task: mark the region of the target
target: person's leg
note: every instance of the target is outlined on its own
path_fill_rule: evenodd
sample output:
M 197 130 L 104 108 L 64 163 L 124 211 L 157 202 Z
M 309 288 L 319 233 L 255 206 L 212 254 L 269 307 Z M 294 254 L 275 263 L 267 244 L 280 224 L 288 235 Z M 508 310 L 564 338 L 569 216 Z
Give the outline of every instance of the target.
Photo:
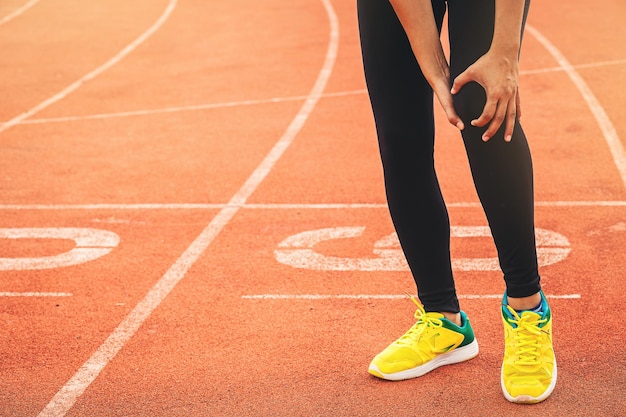
M 517 120 L 511 142 L 505 142 L 503 128 L 485 144 L 481 137 L 486 128 L 473 127 L 469 122 L 480 115 L 486 100 L 484 91 L 480 85 L 472 83 L 465 86 L 455 97 L 455 107 L 466 126 L 463 137 L 477 191 L 491 227 L 506 285 L 506 289 L 501 310 L 505 336 L 505 349 L 501 373 L 501 386 L 505 397 L 510 401 L 520 403 L 533 403 L 545 400 L 554 389 L 557 377 L 557 366 L 552 345 L 552 315 L 546 299 L 541 290 L 538 270 L 534 229 L 533 171 L 530 151 L 524 132 Z M 489 50 L 493 34 L 496 0 L 449 0 L 449 26 L 451 50 L 451 74 L 454 78 Z M 530 3 L 526 0 L 526 13 Z
M 397 234 L 417 286 L 419 298 L 427 311 L 459 312 L 452 273 L 449 247 L 450 231 L 448 215 L 441 193 L 435 171 L 433 155 L 434 147 L 433 91 L 421 73 L 404 31 L 388 0 L 359 0 L 357 4 L 363 61 L 366 80 L 375 119 L 383 168 L 388 205 Z M 437 23 L 440 28 L 446 6 L 444 0 L 432 0 Z
M 516 122 L 511 143 L 504 141 L 504 126 L 487 142 L 482 142 L 482 135 L 486 129 L 472 126 L 469 122 L 481 114 L 486 98 L 483 88 L 478 83 L 470 83 L 454 96 L 455 107 L 466 126 L 462 133 L 476 189 L 486 214 L 496 246 L 508 294 L 512 301 L 518 298 L 536 297 L 540 289 L 540 279 L 538 271 L 534 225 L 533 171 L 531 156 L 525 134 L 520 124 Z M 449 30 L 451 54 L 451 78 L 453 79 L 488 51 L 492 40 L 495 15 L 495 0 L 449 0 Z
M 478 355 L 478 346 L 468 319 L 459 309 L 452 274 L 449 249 L 450 229 L 448 216 L 434 169 L 434 131 L 433 92 L 424 78 L 416 61 L 405 33 L 388 0 L 359 0 L 357 4 L 365 74 L 375 119 L 389 208 L 394 225 L 417 286 L 420 300 L 424 308 L 413 298 L 418 307 L 415 315 L 417 322 L 405 334 L 373 358 L 368 370 L 375 377 L 392 380 L 401 380 L 420 376 L 440 366 L 468 360 Z M 444 0 L 433 0 L 433 7 L 438 25 L 441 25 L 446 6 Z M 458 318 L 457 322 L 444 318 L 444 313 Z

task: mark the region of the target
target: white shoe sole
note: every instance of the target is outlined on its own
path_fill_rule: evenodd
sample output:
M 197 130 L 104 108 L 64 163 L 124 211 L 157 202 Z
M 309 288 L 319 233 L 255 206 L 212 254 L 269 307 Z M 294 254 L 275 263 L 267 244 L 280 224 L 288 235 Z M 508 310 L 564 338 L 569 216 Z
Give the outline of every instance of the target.
M 383 373 L 375 364 L 370 364 L 369 369 L 370 374 L 382 379 L 394 381 L 404 380 L 419 377 L 439 367 L 462 362 L 473 358 L 478 355 L 479 350 L 477 342 L 475 338 L 470 344 L 439 355 L 430 361 L 422 365 L 403 371 L 390 374 Z

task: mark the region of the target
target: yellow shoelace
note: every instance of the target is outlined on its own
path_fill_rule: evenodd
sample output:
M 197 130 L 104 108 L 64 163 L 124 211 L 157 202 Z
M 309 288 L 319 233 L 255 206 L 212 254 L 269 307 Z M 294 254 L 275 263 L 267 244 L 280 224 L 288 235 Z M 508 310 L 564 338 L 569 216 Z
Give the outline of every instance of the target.
M 442 321 L 438 318 L 428 315 L 425 311 L 423 307 L 415 297 L 410 296 L 411 300 L 416 304 L 417 308 L 414 316 L 418 321 L 401 337 L 396 342 L 397 345 L 414 345 L 420 338 L 423 332 L 428 328 L 435 328 L 442 327 Z
M 515 362 L 516 365 L 538 365 L 541 354 L 540 348 L 541 348 L 540 338 L 544 332 L 539 326 L 547 321 L 547 319 L 535 319 L 530 315 L 524 315 L 521 317 L 511 306 L 506 306 L 513 318 L 507 318 L 507 321 L 515 325 L 512 330 L 514 333 L 513 337 L 518 358 Z

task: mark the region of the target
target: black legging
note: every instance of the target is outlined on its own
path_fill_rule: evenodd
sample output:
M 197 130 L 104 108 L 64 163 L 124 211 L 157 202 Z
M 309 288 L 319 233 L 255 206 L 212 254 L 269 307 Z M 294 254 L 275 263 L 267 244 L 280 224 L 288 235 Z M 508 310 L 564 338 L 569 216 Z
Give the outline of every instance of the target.
M 459 305 L 455 289 L 450 257 L 450 229 L 449 218 L 434 168 L 434 129 L 433 92 L 421 72 L 401 24 L 388 0 L 358 0 L 357 5 L 365 76 L 375 119 L 388 203 L 394 225 L 418 289 L 418 296 L 427 311 L 459 312 Z M 511 143 L 504 142 L 504 127 L 486 143 L 480 138 L 486 129 L 471 126 L 470 122 L 481 114 L 487 98 L 483 89 L 478 83 L 470 83 L 454 96 L 454 106 L 466 126 L 462 134 L 476 190 L 485 211 L 497 249 L 508 295 L 512 297 L 530 296 L 540 290 L 534 229 L 533 171 L 531 157 L 526 138 L 520 124 L 516 123 Z M 495 15 L 495 0 L 432 0 L 435 17 L 440 30 L 447 2 L 452 80 L 489 50 L 492 39 Z

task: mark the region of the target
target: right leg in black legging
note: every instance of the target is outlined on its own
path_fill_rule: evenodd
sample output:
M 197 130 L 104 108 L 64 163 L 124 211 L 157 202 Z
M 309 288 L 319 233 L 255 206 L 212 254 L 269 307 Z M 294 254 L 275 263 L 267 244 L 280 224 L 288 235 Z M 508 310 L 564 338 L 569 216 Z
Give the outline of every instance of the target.
M 474 82 L 464 86 L 454 98 L 455 108 L 465 124 L 463 138 L 476 188 L 487 217 L 497 249 L 507 288 L 507 294 L 512 297 L 526 297 L 537 293 L 541 289 L 538 271 L 534 227 L 533 169 L 531 155 L 526 137 L 520 123 L 516 122 L 511 142 L 505 142 L 503 126 L 486 144 L 481 137 L 486 129 L 471 126 L 469 121 L 480 116 L 486 101 L 486 96 L 482 87 Z M 449 0 L 449 25 L 451 56 L 450 69 L 452 80 L 489 50 L 493 35 L 496 0 Z M 526 0 L 526 12 L 530 5 Z
M 427 311 L 443 311 L 455 313 L 459 310 L 452 273 L 450 257 L 450 228 L 448 215 L 439 186 L 434 165 L 434 135 L 433 92 L 423 75 L 416 61 L 405 33 L 388 0 L 358 0 L 357 5 L 365 76 L 375 119 L 388 203 L 394 225 L 417 286 L 419 298 Z M 438 26 L 440 27 L 446 7 L 444 0 L 432 0 Z

